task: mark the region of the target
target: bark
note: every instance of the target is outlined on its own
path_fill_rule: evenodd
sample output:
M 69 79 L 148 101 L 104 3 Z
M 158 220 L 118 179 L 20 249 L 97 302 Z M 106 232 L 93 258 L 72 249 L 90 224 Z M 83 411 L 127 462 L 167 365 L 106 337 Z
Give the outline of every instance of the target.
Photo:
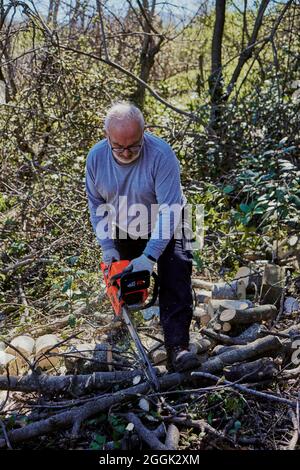
M 275 395 L 258 391 L 250 388 L 244 385 L 233 383 L 227 380 L 223 380 L 223 384 L 233 387 L 242 392 L 247 393 L 256 397 L 261 398 L 265 400 L 279 403 L 284 404 L 292 408 L 297 408 L 299 402 L 295 401 L 291 400 Z M 219 377 L 210 373 L 202 372 L 192 372 L 192 376 L 205 379 L 210 379 L 217 382 L 221 379 Z
M 53 23 L 54 28 L 55 27 L 57 26 L 58 18 L 58 13 L 60 4 L 60 0 L 55 0 L 53 12 L 53 17 L 52 19 Z
M 252 57 L 254 49 L 258 36 L 262 23 L 265 11 L 267 7 L 271 0 L 262 0 L 258 10 L 257 16 L 255 22 L 251 36 L 246 48 L 242 52 L 239 58 L 238 63 L 234 71 L 231 79 L 227 87 L 226 94 L 226 99 L 227 101 L 239 77 L 244 66 L 248 60 Z
M 135 414 L 130 412 L 131 413 L 127 413 L 126 417 L 128 421 L 134 424 L 135 428 L 135 430 L 140 437 L 151 449 L 158 450 L 172 450 L 172 447 L 168 447 L 167 444 L 165 445 L 159 440 L 154 432 L 146 428 L 141 421 Z
M 277 337 L 273 336 L 267 336 L 267 337 L 258 339 L 248 345 L 242 345 L 232 346 L 222 353 L 216 356 L 209 359 L 202 364 L 201 370 L 208 372 L 214 373 L 218 372 L 222 370 L 228 365 L 230 365 L 240 361 L 244 361 L 249 360 L 253 358 L 257 358 L 266 354 L 279 351 L 283 346 L 281 341 Z
M 125 385 L 132 382 L 133 378 L 137 376 L 143 376 L 143 372 L 138 370 L 133 371 L 97 372 L 92 374 L 63 376 L 49 376 L 45 374 L 40 375 L 36 374 L 27 375 L 20 377 L 12 376 L 8 378 L 5 376 L 0 376 L 0 390 L 6 390 L 24 392 L 39 392 L 45 395 L 60 393 L 81 396 L 99 390 L 107 389 L 107 387 L 119 384 Z
M 8 432 L 8 437 L 11 443 L 16 443 L 32 439 L 39 436 L 56 432 L 61 429 L 72 427 L 72 435 L 75 436 L 79 433 L 81 423 L 87 419 L 109 409 L 116 404 L 121 404 L 134 399 L 140 394 L 147 394 L 150 388 L 149 383 L 144 383 L 107 395 L 101 397 L 97 397 L 92 401 L 70 411 L 62 412 L 48 418 L 27 425 L 22 428 Z M 190 378 L 190 374 L 181 374 L 177 373 L 168 375 L 160 380 L 160 386 L 161 390 L 167 390 L 172 387 L 176 387 L 186 380 Z M 0 439 L 0 448 L 6 447 L 6 439 Z
M 237 335 L 236 339 L 241 341 L 240 344 L 242 344 L 246 341 L 247 343 L 250 342 L 254 341 L 260 337 L 261 337 L 261 333 L 262 331 L 266 331 L 266 327 L 265 326 L 258 323 L 254 323 L 251 325 L 244 331 L 238 336 Z
M 52 21 L 53 16 L 54 0 L 50 0 L 49 3 L 48 11 L 47 20 L 48 23 Z
M 160 35 L 158 40 L 156 42 L 151 33 L 155 32 L 153 24 L 156 1 L 152 1 L 152 7 L 150 11 L 148 0 L 143 0 L 143 6 L 138 0 L 138 6 L 139 6 L 141 15 L 144 21 L 142 22 L 144 35 L 139 61 L 139 78 L 143 81 L 137 82 L 137 87 L 131 98 L 132 101 L 142 110 L 144 106 L 146 87 L 142 82 L 147 83 L 149 82 L 150 74 L 155 62 L 155 56 L 159 51 L 165 36 Z
M 209 78 L 209 87 L 211 102 L 211 111 L 209 127 L 214 130 L 218 129 L 221 119 L 221 111 L 223 91 L 222 62 L 222 45 L 225 20 L 226 0 L 216 0 L 215 9 L 215 20 L 212 43 L 211 62 L 211 74 Z
M 273 305 L 261 305 L 253 308 L 249 308 L 245 310 L 226 310 L 220 314 L 220 321 L 227 322 L 233 325 L 240 324 L 246 324 L 273 319 L 277 312 L 277 308 Z
M 257 382 L 268 379 L 273 379 L 278 373 L 279 368 L 278 367 L 271 358 L 265 357 L 252 362 L 243 363 L 239 364 L 235 364 L 229 367 L 224 367 L 224 375 L 227 380 L 232 381 L 240 381 L 243 377 L 243 381 L 252 382 Z
M 166 448 L 173 450 L 175 450 L 177 449 L 179 444 L 180 434 L 178 429 L 175 425 L 171 423 L 168 428 L 167 431 L 167 433 L 165 443 Z

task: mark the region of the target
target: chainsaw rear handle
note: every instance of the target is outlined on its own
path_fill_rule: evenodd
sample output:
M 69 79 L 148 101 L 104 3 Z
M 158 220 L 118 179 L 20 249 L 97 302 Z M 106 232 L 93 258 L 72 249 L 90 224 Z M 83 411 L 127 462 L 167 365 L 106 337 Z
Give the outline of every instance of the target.
M 118 279 L 120 279 L 121 291 L 122 289 L 122 279 L 127 278 L 133 275 L 134 275 L 135 278 L 139 273 L 145 275 L 150 275 L 149 271 L 145 270 L 146 271 L 139 271 L 141 272 L 135 271 L 136 272 L 132 273 L 129 271 L 124 271 L 113 276 L 110 279 L 111 284 L 114 285 Z M 154 305 L 155 302 L 157 298 L 159 289 L 158 277 L 156 273 L 152 271 L 152 276 L 154 280 L 154 283 L 152 295 L 151 299 L 143 306 L 139 309 L 142 310 L 148 308 Z
M 150 307 L 154 305 L 157 299 L 159 290 L 158 275 L 154 272 L 153 271 L 151 276 L 152 276 L 154 280 L 154 284 L 153 288 L 152 297 L 149 302 L 148 302 L 140 309 L 142 310 Z

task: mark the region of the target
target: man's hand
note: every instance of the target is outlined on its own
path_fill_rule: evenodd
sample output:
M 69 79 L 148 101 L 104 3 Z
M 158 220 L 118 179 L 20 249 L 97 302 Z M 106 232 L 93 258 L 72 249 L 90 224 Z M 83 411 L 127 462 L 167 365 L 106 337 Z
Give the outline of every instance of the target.
M 102 258 L 103 262 L 107 265 L 109 265 L 114 261 L 119 261 L 120 259 L 120 255 L 118 251 L 114 248 L 111 248 L 103 252 Z
M 132 260 L 129 265 L 125 268 L 123 272 L 129 271 L 130 272 L 135 272 L 140 271 L 147 270 L 150 272 L 150 276 L 152 274 L 155 262 L 155 261 L 150 260 L 146 255 L 142 254 L 141 256 Z

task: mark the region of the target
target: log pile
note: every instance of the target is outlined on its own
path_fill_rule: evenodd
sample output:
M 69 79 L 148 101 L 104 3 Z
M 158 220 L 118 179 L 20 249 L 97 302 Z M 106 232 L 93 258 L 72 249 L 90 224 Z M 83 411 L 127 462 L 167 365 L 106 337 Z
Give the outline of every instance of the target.
M 243 435 L 237 431 L 243 413 L 238 405 L 230 420 L 222 426 L 222 421 L 215 424 L 209 417 L 211 396 L 220 396 L 220 405 L 228 398 L 247 403 L 248 407 L 262 406 L 280 409 L 288 423 L 283 424 L 291 430 L 292 437 L 283 448 L 296 447 L 295 418 L 298 407 L 298 394 L 287 396 L 280 392 L 280 386 L 290 380 L 290 387 L 297 382 L 300 372 L 300 331 L 299 312 L 292 309 L 287 315 L 282 311 L 284 322 L 278 316 L 285 291 L 284 283 L 280 287 L 281 302 L 277 305 L 278 290 L 271 290 L 274 297 L 268 292 L 269 303 L 262 302 L 262 298 L 272 283 L 267 273 L 269 268 L 265 265 L 262 274 L 241 267 L 233 282 L 213 283 L 198 279 L 192 280 L 198 302 L 195 308 L 190 337 L 190 350 L 199 356 L 201 365 L 197 370 L 168 373 L 162 334 L 156 318 L 149 322 L 153 330 L 140 329 L 141 339 L 154 365 L 160 384 L 159 392 L 153 390 L 129 344 L 122 348 L 112 342 L 113 336 L 103 335 L 108 328 L 102 328 L 101 341 L 83 341 L 76 339 L 64 339 L 58 335 L 45 335 L 41 337 L 21 336 L 0 344 L 1 375 L 0 380 L 2 419 L 4 425 L 10 414 L 10 401 L 15 405 L 15 396 L 33 394 L 39 404 L 38 408 L 28 406 L 26 416 L 30 422 L 5 431 L 0 438 L 0 448 L 21 446 L 26 442 L 66 431 L 74 443 L 80 440 L 88 423 L 100 416 L 104 419 L 103 432 L 109 433 L 109 427 L 123 425 L 118 445 L 125 450 L 145 448 L 171 450 L 183 448 L 188 429 L 192 429 L 197 437 L 195 448 L 201 448 L 202 440 L 221 448 L 240 449 L 248 442 L 256 442 L 256 438 Z M 115 444 L 111 434 L 107 435 L 98 448 L 110 450 Z M 115 410 L 114 421 L 109 421 L 111 410 Z M 111 333 L 119 328 L 120 324 L 111 329 Z M 203 404 L 200 413 L 197 402 Z

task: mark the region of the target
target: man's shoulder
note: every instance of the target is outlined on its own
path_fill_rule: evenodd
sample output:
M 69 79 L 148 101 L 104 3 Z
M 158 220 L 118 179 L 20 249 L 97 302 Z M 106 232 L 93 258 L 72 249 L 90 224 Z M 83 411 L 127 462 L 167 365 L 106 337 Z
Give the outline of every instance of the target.
M 155 150 L 159 153 L 166 155 L 170 154 L 170 153 L 174 154 L 174 152 L 169 144 L 163 139 L 149 132 L 145 132 L 145 139 L 146 143 L 149 147 L 151 150 Z
M 96 154 L 101 153 L 101 152 L 106 150 L 108 145 L 108 142 L 106 138 L 104 138 L 93 145 L 89 151 L 89 154 Z
M 90 149 L 87 156 L 87 164 L 89 165 L 96 164 L 97 161 L 106 155 L 107 147 L 107 139 L 103 139 L 99 141 L 94 145 Z

